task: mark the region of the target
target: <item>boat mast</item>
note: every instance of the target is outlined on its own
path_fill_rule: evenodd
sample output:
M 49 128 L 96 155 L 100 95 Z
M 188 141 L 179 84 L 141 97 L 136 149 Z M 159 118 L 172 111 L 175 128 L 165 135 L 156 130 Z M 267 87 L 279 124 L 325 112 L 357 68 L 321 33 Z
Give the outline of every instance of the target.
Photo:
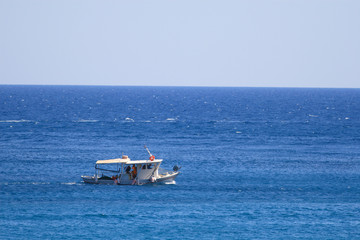
M 144 147 L 147 151 L 149 153 L 150 157 L 153 156 L 145 144 Z
M 97 164 L 95 164 L 95 181 L 97 184 L 98 180 L 98 173 Z

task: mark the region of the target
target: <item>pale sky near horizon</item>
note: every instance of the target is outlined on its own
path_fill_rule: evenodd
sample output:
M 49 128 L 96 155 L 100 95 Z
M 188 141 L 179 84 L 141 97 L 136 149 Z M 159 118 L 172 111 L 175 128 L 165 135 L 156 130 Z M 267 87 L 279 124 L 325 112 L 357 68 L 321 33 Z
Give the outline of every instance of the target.
M 0 0 L 0 84 L 100 85 L 201 86 L 295 87 L 337 87 L 360 88 L 360 1 L 340 0 L 226 0 L 220 1 L 204 0 L 200 1 L 178 0 L 129 1 L 113 0 Z

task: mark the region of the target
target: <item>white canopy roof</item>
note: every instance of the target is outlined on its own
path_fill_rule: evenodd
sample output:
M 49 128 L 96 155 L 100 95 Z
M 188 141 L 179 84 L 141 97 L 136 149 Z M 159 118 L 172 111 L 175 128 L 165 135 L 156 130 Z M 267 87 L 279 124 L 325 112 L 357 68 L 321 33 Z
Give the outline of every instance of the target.
M 164 160 L 160 159 L 156 159 L 152 161 L 150 160 L 135 160 L 126 162 L 126 164 L 130 164 L 128 165 L 135 164 L 145 164 L 154 163 L 161 162 Z
M 116 159 L 100 160 L 97 161 L 96 164 L 105 164 L 120 163 L 125 163 L 131 160 L 127 158 L 128 159 L 116 158 Z
M 97 161 L 96 164 L 113 164 L 118 163 L 133 164 L 145 164 L 151 163 L 162 162 L 162 159 L 156 159 L 152 161 L 148 160 L 134 160 L 132 161 L 128 158 L 125 159 L 121 158 L 115 158 L 117 159 L 100 160 Z

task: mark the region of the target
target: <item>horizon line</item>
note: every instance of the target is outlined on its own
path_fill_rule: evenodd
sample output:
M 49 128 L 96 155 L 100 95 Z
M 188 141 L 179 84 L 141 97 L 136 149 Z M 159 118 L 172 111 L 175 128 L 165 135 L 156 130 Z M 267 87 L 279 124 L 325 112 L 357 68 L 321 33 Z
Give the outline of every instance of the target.
M 194 86 L 188 85 L 126 85 L 97 84 L 4 84 L 0 83 L 0 86 L 67 86 L 82 87 L 80 86 L 87 87 L 177 87 L 183 87 L 188 88 L 192 87 L 199 88 L 287 88 L 308 89 L 360 89 L 360 87 L 325 87 L 317 86 L 319 87 L 295 86 L 217 86 L 195 85 Z

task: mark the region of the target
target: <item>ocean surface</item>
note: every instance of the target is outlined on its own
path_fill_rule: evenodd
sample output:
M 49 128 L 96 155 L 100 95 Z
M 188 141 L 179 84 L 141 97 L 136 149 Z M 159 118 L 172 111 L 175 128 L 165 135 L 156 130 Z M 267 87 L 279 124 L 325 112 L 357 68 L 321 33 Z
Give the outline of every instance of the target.
M 1 85 L 0 90 L 0 239 L 360 239 L 360 89 L 231 88 L 171 87 L 32 86 L 13 86 Z M 165 159 L 161 167 L 171 169 L 175 164 L 182 167 L 175 184 L 134 186 L 100 185 L 83 184 L 80 175 L 93 175 L 95 162 L 100 159 L 116 158 L 126 153 L 132 159 L 148 159 L 145 143 L 157 158 Z

